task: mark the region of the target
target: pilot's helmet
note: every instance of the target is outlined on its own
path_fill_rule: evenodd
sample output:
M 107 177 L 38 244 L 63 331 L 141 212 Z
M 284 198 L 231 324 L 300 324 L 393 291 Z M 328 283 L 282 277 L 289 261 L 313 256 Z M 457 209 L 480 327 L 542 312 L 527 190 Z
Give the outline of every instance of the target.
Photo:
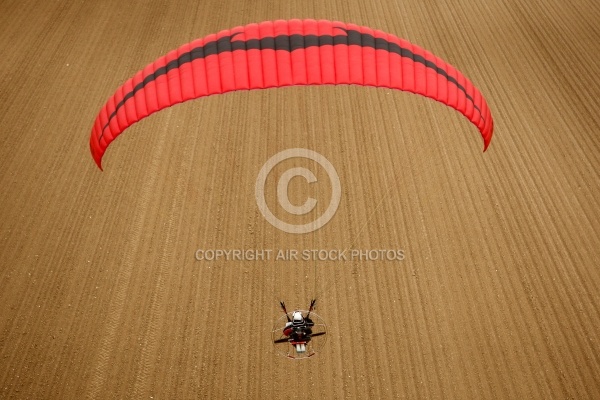
M 292 317 L 292 321 L 293 325 L 301 325 L 304 323 L 304 319 L 301 312 L 299 311 L 294 311 Z

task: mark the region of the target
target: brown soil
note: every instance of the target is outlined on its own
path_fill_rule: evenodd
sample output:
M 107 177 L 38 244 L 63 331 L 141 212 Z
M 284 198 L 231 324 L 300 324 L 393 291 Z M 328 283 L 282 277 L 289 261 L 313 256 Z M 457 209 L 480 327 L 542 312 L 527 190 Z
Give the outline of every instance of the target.
M 299 2 L 157 1 L 4 1 L 0 6 L 0 398 L 135 398 L 458 398 L 600 398 L 600 272 L 600 115 L 600 8 L 597 1 L 470 1 Z M 325 18 L 374 27 L 410 40 L 452 63 L 476 84 L 488 100 L 496 121 L 496 135 L 485 155 L 476 129 L 459 113 L 433 101 L 400 91 L 360 87 L 297 87 L 233 93 L 188 102 L 153 115 L 134 126 L 109 148 L 100 173 L 89 155 L 88 136 L 96 113 L 118 86 L 146 64 L 183 43 L 237 25 L 279 18 Z M 274 228 L 259 213 L 254 196 L 255 179 L 263 163 L 276 152 L 295 146 L 321 152 L 337 168 L 343 190 L 340 208 L 329 224 L 312 234 L 291 235 Z M 270 343 L 272 322 L 280 316 L 277 299 L 303 309 L 313 295 L 319 296 L 318 312 L 329 324 L 328 344 L 316 357 L 298 363 L 276 356 Z M 196 261 L 196 249 L 403 249 L 404 261 L 305 262 L 301 261 Z M 309 195 L 326 202 L 329 188 L 320 175 L 319 183 L 308 186 L 299 181 L 291 185 L 291 198 L 301 202 Z

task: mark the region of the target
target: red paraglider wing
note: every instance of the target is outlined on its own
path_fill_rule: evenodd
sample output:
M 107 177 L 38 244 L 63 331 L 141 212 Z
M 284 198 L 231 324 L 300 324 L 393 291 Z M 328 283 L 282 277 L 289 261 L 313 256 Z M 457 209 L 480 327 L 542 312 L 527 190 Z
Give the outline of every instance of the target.
M 103 107 L 95 120 L 90 139 L 90 147 L 94 159 L 100 168 L 103 155 L 111 142 L 128 127 L 145 117 L 159 110 L 190 99 L 237 90 L 258 89 L 296 85 L 353 84 L 399 89 L 432 98 L 458 110 L 478 128 L 484 140 L 484 152 L 493 135 L 493 120 L 486 102 L 477 88 L 457 70 L 432 54 L 396 36 L 365 27 L 323 20 L 279 20 L 264 22 L 226 30 L 186 44 L 155 61 L 122 85 Z

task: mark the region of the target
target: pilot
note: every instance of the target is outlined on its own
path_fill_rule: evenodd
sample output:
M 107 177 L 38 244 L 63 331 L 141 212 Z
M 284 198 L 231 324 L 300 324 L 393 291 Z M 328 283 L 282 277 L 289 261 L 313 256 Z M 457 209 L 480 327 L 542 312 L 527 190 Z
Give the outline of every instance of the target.
M 304 318 L 300 311 L 293 311 L 291 321 L 288 321 L 285 326 L 283 332 L 286 336 L 291 337 L 294 341 L 307 336 L 309 341 L 312 333 L 311 327 L 315 325 L 310 318 Z

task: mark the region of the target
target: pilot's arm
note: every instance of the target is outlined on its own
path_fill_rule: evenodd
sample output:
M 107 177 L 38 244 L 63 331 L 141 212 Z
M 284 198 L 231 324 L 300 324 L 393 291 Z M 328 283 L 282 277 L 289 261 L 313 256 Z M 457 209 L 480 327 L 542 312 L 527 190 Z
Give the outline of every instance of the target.
M 283 330 L 283 334 L 287 336 L 290 336 L 293 331 L 292 324 L 292 322 L 287 322 Z

